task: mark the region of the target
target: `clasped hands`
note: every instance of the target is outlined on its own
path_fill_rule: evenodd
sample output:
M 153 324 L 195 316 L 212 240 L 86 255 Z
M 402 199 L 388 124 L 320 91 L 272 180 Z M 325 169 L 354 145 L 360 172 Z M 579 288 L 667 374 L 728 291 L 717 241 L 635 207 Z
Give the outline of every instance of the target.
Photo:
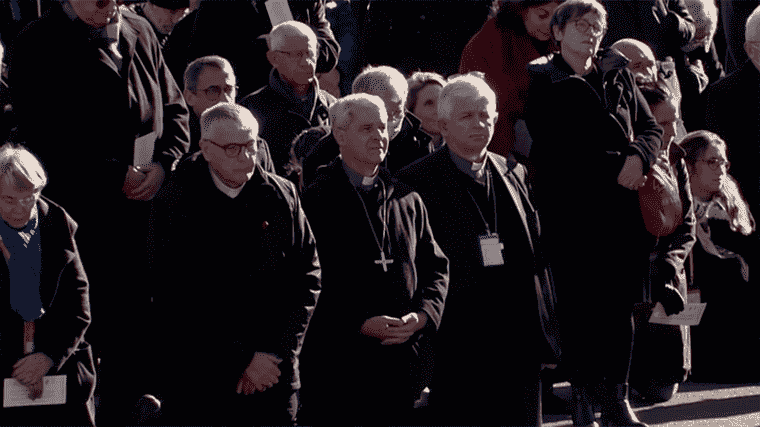
M 382 345 L 387 345 L 400 344 L 405 342 L 416 332 L 424 327 L 427 321 L 427 314 L 424 312 L 411 312 L 401 318 L 397 318 L 388 316 L 375 316 L 365 321 L 360 330 L 362 334 L 380 339 Z
M 637 155 L 628 155 L 618 177 L 618 183 L 623 186 L 631 190 L 636 190 L 642 187 L 646 184 L 648 177 L 643 174 L 643 164 L 641 158 Z
M 125 180 L 123 190 L 128 199 L 146 201 L 152 200 L 160 188 L 164 180 L 165 172 L 162 166 L 158 163 L 154 162 L 146 166 L 129 166 Z
M 256 391 L 262 392 L 278 383 L 281 372 L 278 366 L 283 360 L 272 354 L 260 352 L 256 352 L 251 362 L 242 375 L 237 385 L 237 394 L 243 393 L 244 395 L 248 395 L 252 394 Z
M 12 378 L 16 379 L 19 383 L 28 389 L 28 395 L 30 399 L 34 400 L 41 397 L 43 393 L 43 378 L 53 366 L 53 361 L 49 357 L 42 353 L 38 352 L 27 355 L 13 365 Z

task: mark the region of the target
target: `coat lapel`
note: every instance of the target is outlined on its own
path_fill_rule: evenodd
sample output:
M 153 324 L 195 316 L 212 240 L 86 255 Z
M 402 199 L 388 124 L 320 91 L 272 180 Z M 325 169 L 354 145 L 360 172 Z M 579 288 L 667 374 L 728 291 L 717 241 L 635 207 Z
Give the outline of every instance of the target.
M 507 166 L 494 156 L 492 152 L 487 152 L 487 155 L 491 163 L 495 167 L 499 177 L 501 178 L 507 189 L 518 211 L 532 250 L 535 252 L 534 249 L 533 235 L 531 232 L 524 204 L 523 199 L 529 204 L 530 203 L 527 197 L 521 198 L 519 193 L 524 190 L 518 184 L 513 174 L 512 170 L 507 169 Z M 530 205 L 527 208 L 532 209 Z

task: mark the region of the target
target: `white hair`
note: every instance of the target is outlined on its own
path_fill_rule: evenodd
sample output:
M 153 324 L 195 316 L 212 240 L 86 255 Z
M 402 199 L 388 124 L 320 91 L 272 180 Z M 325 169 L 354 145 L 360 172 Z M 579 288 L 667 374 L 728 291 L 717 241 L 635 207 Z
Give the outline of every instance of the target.
M 745 41 L 760 41 L 760 6 L 758 6 L 747 19 L 746 23 L 745 32 Z
M 359 93 L 371 93 L 376 94 L 392 88 L 396 89 L 405 104 L 409 86 L 407 80 L 401 72 L 394 68 L 389 66 L 369 66 L 362 71 L 354 80 L 352 84 L 352 91 L 354 94 Z
M 496 95 L 492 88 L 488 85 L 482 77 L 471 74 L 467 74 L 454 77 L 455 78 L 449 80 L 439 95 L 438 104 L 438 113 L 439 119 L 451 119 L 453 112 L 453 103 L 455 98 L 471 98 L 475 99 L 483 97 L 487 98 L 490 106 L 495 110 L 496 108 Z
M 351 94 L 339 99 L 329 107 L 330 122 L 333 128 L 344 130 L 351 126 L 356 116 L 356 110 L 359 108 L 368 108 L 373 107 L 377 108 L 383 118 L 387 123 L 387 114 L 383 100 L 379 96 L 363 93 Z
M 41 191 L 47 184 L 48 180 L 47 175 L 41 163 L 38 158 L 22 146 L 15 146 L 11 143 L 6 143 L 0 149 L 0 179 L 7 184 L 20 191 Z
M 699 28 L 709 24 L 710 26 L 710 34 L 713 35 L 717 27 L 719 12 L 714 0 L 685 0 L 685 5 L 694 19 L 696 27 Z M 702 16 L 706 17 L 710 22 L 702 22 Z
M 267 37 L 268 46 L 270 51 L 274 51 L 281 50 L 285 44 L 288 37 L 297 37 L 301 38 L 305 37 L 309 39 L 309 43 L 316 46 L 317 42 L 317 37 L 312 28 L 305 24 L 297 21 L 292 20 L 283 22 L 275 26 L 270 32 Z
M 242 130 L 247 130 L 258 136 L 259 126 L 258 122 L 250 111 L 246 108 L 238 104 L 226 103 L 219 103 L 205 110 L 202 114 L 200 119 L 202 138 L 211 133 L 214 124 L 221 121 L 231 121 Z

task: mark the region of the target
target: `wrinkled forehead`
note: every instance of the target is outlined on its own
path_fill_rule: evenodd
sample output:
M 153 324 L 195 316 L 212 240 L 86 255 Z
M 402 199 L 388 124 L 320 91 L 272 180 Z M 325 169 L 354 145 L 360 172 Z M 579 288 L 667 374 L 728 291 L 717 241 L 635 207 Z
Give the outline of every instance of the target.
M 237 144 L 243 144 L 256 139 L 258 130 L 255 126 L 251 125 L 242 124 L 236 121 L 227 119 L 213 121 L 211 124 L 202 134 L 203 138 L 211 140 L 220 144 L 232 143 Z
M 316 37 L 299 32 L 297 33 L 292 33 L 283 35 L 281 43 L 280 50 L 289 51 L 305 50 L 316 51 L 317 47 L 317 41 Z

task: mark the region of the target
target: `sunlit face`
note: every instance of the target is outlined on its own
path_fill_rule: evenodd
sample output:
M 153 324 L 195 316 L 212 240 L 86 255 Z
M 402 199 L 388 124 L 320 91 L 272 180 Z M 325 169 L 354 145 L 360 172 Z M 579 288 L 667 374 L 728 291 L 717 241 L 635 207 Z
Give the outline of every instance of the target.
M 405 111 L 404 107 L 407 93 L 401 93 L 396 88 L 389 84 L 385 84 L 380 86 L 378 90 L 374 91 L 368 91 L 368 93 L 380 97 L 383 101 L 386 108 L 388 132 L 390 140 L 393 140 L 399 133 L 403 125 L 403 121 L 405 117 Z
M 676 105 L 676 101 L 671 97 L 652 108 L 653 115 L 658 123 L 664 130 L 662 141 L 667 143 L 675 139 L 677 126 L 679 118 L 678 106 Z
M 9 226 L 17 229 L 21 229 L 25 227 L 32 217 L 35 211 L 36 203 L 40 197 L 41 191 L 27 190 L 19 190 L 10 184 L 6 183 L 4 179 L 0 179 L 0 215 Z
M 207 109 L 221 102 L 234 102 L 236 95 L 236 84 L 235 77 L 232 70 L 226 70 L 218 68 L 214 66 L 206 66 L 200 74 L 199 74 L 195 93 L 185 90 L 185 97 L 187 102 L 198 117 Z
M 544 5 L 528 8 L 523 15 L 523 20 L 528 34 L 535 39 L 542 41 L 548 41 L 551 37 L 550 21 L 554 11 L 558 6 L 558 2 L 552 2 Z
M 726 177 L 728 169 L 727 159 L 725 147 L 712 142 L 705 150 L 700 158 L 695 162 L 694 166 L 690 171 L 690 182 L 692 187 L 692 191 L 696 194 L 711 194 L 719 191 L 723 181 Z
M 336 140 L 340 146 L 341 155 L 347 164 L 361 164 L 365 166 L 374 167 L 383 161 L 387 153 L 389 142 L 389 138 L 387 126 L 387 114 L 377 106 L 370 104 L 356 107 L 354 111 L 355 115 L 351 124 L 345 129 L 334 128 Z
M 220 120 L 213 123 L 210 130 L 202 135 L 200 146 L 204 157 L 217 175 L 226 185 L 232 188 L 236 188 L 247 182 L 252 176 L 254 171 L 256 152 L 256 133 L 249 129 L 243 129 L 236 123 L 230 120 Z M 224 148 L 233 144 L 246 145 L 248 148 L 241 149 L 238 155 L 230 156 Z
M 93 27 L 100 28 L 110 23 L 116 18 L 118 6 L 116 0 L 74 0 L 69 2 L 76 15 L 85 23 Z
M 305 36 L 286 36 L 282 45 L 276 50 L 271 53 L 274 61 L 273 65 L 278 71 L 282 79 L 294 85 L 307 85 L 312 83 L 315 77 L 318 51 L 316 39 Z
M 556 40 L 561 43 L 561 51 L 564 56 L 570 53 L 583 57 L 590 57 L 596 54 L 599 48 L 604 32 L 604 24 L 597 13 L 591 11 L 582 16 L 569 21 L 565 27 L 564 31 L 560 31 L 556 26 L 552 28 Z
M 451 118 L 441 118 L 439 122 L 441 127 L 441 131 L 446 141 L 455 152 L 464 154 L 465 159 L 486 149 L 494 134 L 494 128 L 497 116 L 496 106 L 485 97 L 455 96 L 452 100 Z
M 436 83 L 429 83 L 417 92 L 417 99 L 412 112 L 415 116 L 421 120 L 423 130 L 432 135 L 440 135 L 438 123 L 438 98 L 443 87 Z
M 648 46 L 644 45 L 636 45 L 627 43 L 613 46 L 620 51 L 624 56 L 630 60 L 627 67 L 635 77 L 636 81 L 640 83 L 645 82 L 652 82 L 656 80 L 657 71 L 657 67 L 654 54 Z
M 708 49 L 714 36 L 717 26 L 716 19 L 708 14 L 708 10 L 701 4 L 698 4 L 690 8 L 690 12 L 694 18 L 695 26 L 695 35 L 691 42 L 682 49 L 686 52 L 690 52 L 698 48 Z

